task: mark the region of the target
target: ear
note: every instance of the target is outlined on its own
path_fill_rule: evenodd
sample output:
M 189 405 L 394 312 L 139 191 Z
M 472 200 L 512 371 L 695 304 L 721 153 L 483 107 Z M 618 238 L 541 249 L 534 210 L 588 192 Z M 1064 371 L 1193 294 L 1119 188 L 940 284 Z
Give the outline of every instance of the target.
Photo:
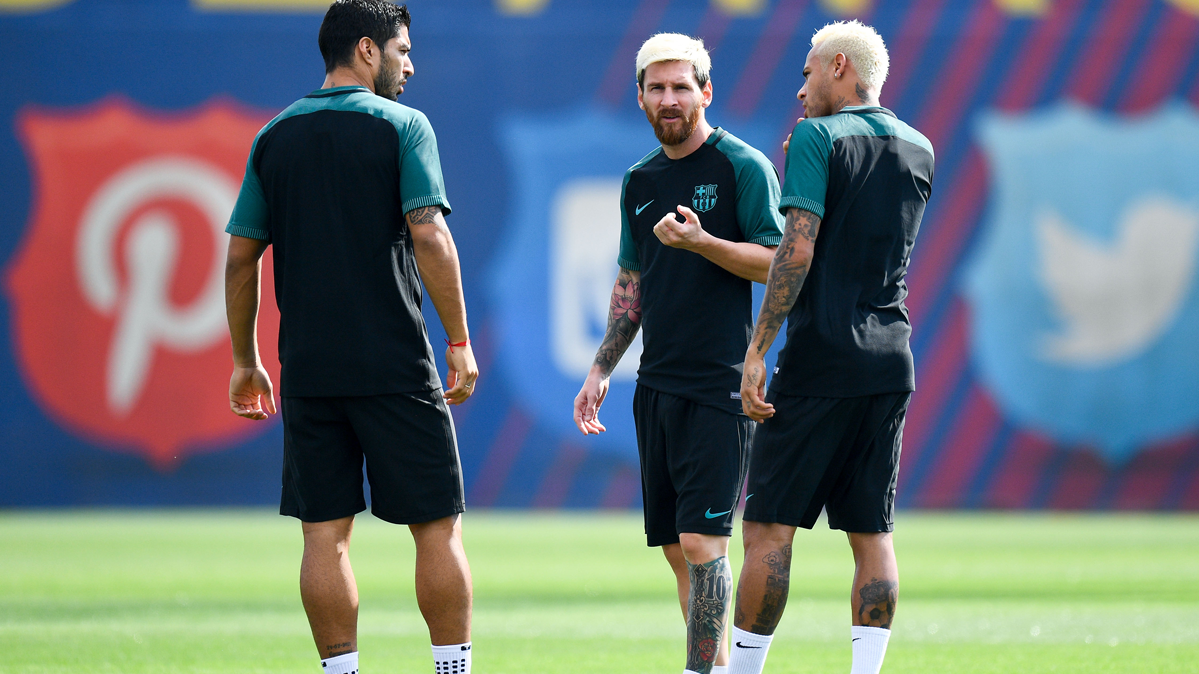
M 705 108 L 711 105 L 713 98 L 713 89 L 711 80 L 709 80 L 701 90 L 702 98 L 701 106 Z
M 835 73 L 841 73 L 844 77 L 848 61 L 846 56 L 842 53 L 838 53 L 833 57 L 832 63 Z
M 642 86 L 639 82 L 635 82 L 637 89 L 637 101 L 640 109 L 645 110 L 645 106 L 643 98 L 643 91 Z
M 373 66 L 379 55 L 379 48 L 370 37 L 361 37 L 357 44 L 356 50 L 359 57 L 368 65 Z

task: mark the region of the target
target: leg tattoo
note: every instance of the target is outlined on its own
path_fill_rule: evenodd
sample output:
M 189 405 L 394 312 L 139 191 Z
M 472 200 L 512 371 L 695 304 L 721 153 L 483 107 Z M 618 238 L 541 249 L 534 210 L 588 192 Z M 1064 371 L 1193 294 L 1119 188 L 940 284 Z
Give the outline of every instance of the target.
M 783 609 L 787 607 L 787 594 L 791 588 L 791 545 L 784 545 L 781 550 L 772 550 L 761 560 L 769 570 L 766 576 L 766 590 L 762 596 L 762 605 L 749 630 L 755 634 L 773 634 L 783 616 Z
M 686 669 L 703 674 L 709 674 L 713 665 L 725 632 L 732 585 L 731 570 L 727 557 L 720 557 L 707 563 L 695 565 L 688 563 L 691 587 L 688 602 L 687 629 L 687 658 Z
M 874 578 L 859 590 L 860 601 L 857 611 L 857 625 L 879 627 L 887 629 L 891 628 L 896 606 L 898 585 L 894 582 Z

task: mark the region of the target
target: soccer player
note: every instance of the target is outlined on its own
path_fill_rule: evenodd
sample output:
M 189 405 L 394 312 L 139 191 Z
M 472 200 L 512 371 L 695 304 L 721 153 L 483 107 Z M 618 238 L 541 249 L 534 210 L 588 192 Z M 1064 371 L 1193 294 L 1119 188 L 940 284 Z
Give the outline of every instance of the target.
M 760 674 L 774 632 L 786 604 L 795 527 L 811 528 L 824 508 L 830 527 L 847 532 L 856 567 L 851 591 L 853 674 L 877 674 L 881 667 L 897 602 L 898 576 L 892 541 L 894 500 L 904 417 L 915 384 L 904 278 L 931 187 L 935 160 L 929 140 L 878 104 L 890 60 L 883 39 L 870 27 L 854 21 L 833 23 L 816 32 L 802 72 L 807 81 L 798 94 L 806 112 L 790 136 L 781 206 L 786 218 L 785 234 L 771 265 L 766 294 L 745 360 L 740 394 L 747 415 L 762 422 L 753 443 L 743 527 L 746 556 L 738 588 L 733 634 L 732 674 Z M 785 318 L 789 332 L 766 397 L 764 357 Z
M 337 0 L 327 10 L 318 37 L 327 75 L 322 87 L 291 105 L 262 129 L 253 143 L 241 192 L 226 230 L 231 234 L 226 275 L 226 299 L 235 365 L 228 392 L 234 413 L 256 420 L 275 413 L 271 382 L 260 362 L 256 339 L 261 254 L 272 243 L 276 297 L 281 315 L 279 343 L 284 444 L 281 513 L 301 519 L 304 547 L 300 576 L 301 596 L 325 674 L 350 674 L 358 671 L 357 626 L 358 594 L 348 555 L 354 516 L 366 508 L 361 482 L 364 458 L 371 487 L 373 515 L 389 522 L 408 525 L 416 544 L 416 599 L 430 632 L 436 672 L 470 673 L 472 582 L 461 539 L 463 489 L 454 426 L 446 404 L 461 404 L 471 395 L 478 373 L 469 340 L 457 252 L 443 216 L 450 213 L 434 134 L 424 114 L 395 102 L 413 72 L 408 10 L 381 0 Z M 423 280 L 449 337 L 447 390 L 443 394 L 421 311 Z
M 574 420 L 584 435 L 605 430 L 597 415 L 606 393 L 610 374 L 644 322 L 643 349 L 633 405 L 641 467 L 647 543 L 661 547 L 674 572 L 687 627 L 686 672 L 723 672 L 727 662 L 726 626 L 732 586 L 727 550 L 754 423 L 741 414 L 738 371 L 752 324 L 751 281 L 764 282 L 773 250 L 781 238 L 778 176 L 763 154 L 722 129 L 709 126 L 704 114 L 712 99 L 709 56 L 701 41 L 679 34 L 658 34 L 645 42 L 635 59 L 639 101 L 661 144 L 626 172 L 621 200 L 622 225 L 617 273 L 605 337 L 575 403 Z

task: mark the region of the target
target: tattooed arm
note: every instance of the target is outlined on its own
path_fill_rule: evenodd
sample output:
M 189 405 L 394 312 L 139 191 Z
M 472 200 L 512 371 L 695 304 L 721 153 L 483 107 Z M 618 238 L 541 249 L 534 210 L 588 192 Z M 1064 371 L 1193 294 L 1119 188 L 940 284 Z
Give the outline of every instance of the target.
M 607 429 L 598 421 L 598 412 L 606 394 L 610 375 L 633 340 L 640 326 L 641 314 L 640 272 L 621 268 L 617 276 L 611 297 L 606 332 L 588 376 L 575 400 L 574 411 L 574 421 L 583 434 L 599 433 Z
M 790 208 L 787 212 L 784 234 L 770 267 L 764 298 L 744 364 L 741 392 L 743 408 L 747 415 L 757 421 L 764 421 L 774 415 L 773 406 L 764 402 L 766 375 L 765 355 L 796 300 L 809 271 L 821 219 L 812 212 L 797 208 Z
M 412 237 L 414 255 L 420 276 L 450 341 L 455 343 L 470 342 L 458 256 L 452 236 L 444 220 L 441 205 L 416 208 L 406 213 L 405 217 Z M 478 371 L 471 347 L 469 343 L 448 348 L 445 355 L 448 367 L 447 389 L 443 395 L 450 405 L 460 404 L 472 395 Z

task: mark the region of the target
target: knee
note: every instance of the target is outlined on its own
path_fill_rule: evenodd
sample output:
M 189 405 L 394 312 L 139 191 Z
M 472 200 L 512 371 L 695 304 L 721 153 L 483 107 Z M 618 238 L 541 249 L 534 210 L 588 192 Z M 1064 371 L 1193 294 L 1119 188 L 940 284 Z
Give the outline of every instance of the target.
M 727 556 L 729 538 L 724 536 L 689 533 L 684 533 L 679 535 L 681 548 L 684 558 L 692 565 L 707 563 L 719 558 Z
M 442 546 L 460 544 L 461 534 L 461 520 L 457 514 L 447 517 L 423 523 L 409 525 L 409 528 L 418 547 L 423 546 Z
M 795 527 L 780 524 L 751 522 L 743 522 L 743 541 L 747 553 L 752 550 L 781 550 L 792 545 L 795 533 Z
M 846 533 L 855 558 L 871 558 L 883 555 L 893 555 L 893 545 L 891 532 L 878 532 L 874 533 Z
M 353 517 L 321 522 L 302 522 L 302 528 L 305 546 L 307 548 L 324 548 L 335 547 L 340 552 L 344 552 L 348 548 L 352 531 Z

